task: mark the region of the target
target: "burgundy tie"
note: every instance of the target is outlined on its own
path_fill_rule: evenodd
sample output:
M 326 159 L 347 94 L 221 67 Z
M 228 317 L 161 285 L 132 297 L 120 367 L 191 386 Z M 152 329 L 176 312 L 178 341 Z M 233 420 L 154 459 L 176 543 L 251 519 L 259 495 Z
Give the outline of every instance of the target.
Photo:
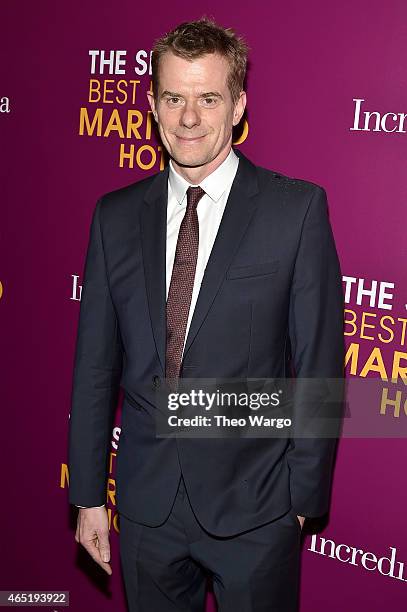
M 171 379 L 167 382 L 174 381 L 178 378 L 181 366 L 182 356 L 188 318 L 192 295 L 198 253 L 199 237 L 199 228 L 198 217 L 196 208 L 199 200 L 206 193 L 200 186 L 192 187 L 187 188 L 187 208 L 179 230 L 173 267 L 166 308 L 167 323 L 166 328 L 166 378 Z

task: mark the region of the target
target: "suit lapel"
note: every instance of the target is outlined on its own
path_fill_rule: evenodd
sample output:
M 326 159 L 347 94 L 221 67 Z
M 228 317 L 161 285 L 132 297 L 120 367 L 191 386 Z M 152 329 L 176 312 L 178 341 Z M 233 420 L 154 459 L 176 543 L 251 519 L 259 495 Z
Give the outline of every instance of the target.
M 153 333 L 157 351 L 161 363 L 163 374 L 165 373 L 166 317 L 166 244 L 168 173 L 169 168 L 168 165 L 163 171 L 157 174 L 145 196 L 140 214 L 141 236 L 145 280 L 147 296 Z
M 253 196 L 258 192 L 256 166 L 238 150 L 234 149 L 239 158 L 239 164 L 211 253 L 205 271 L 187 337 L 183 358 L 184 359 L 209 310 L 222 283 L 227 269 L 230 264 L 256 208 L 256 200 Z M 151 321 L 157 351 L 164 375 L 165 372 L 166 330 L 166 251 L 168 180 L 169 166 L 157 174 L 146 194 L 140 214 L 141 236 L 146 289 Z
M 258 192 L 256 166 L 238 150 L 234 149 L 239 158 L 238 169 L 236 173 L 213 247 L 205 270 L 186 341 L 183 357 L 184 359 L 196 335 L 199 330 L 222 283 L 227 269 L 230 264 L 256 208 L 256 201 L 253 196 Z

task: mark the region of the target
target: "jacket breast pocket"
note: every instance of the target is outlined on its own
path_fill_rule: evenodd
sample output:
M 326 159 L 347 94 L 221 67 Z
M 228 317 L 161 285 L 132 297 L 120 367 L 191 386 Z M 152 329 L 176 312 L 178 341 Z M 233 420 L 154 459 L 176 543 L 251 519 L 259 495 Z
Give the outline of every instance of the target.
M 254 264 L 239 266 L 233 266 L 228 269 L 226 276 L 227 279 L 237 279 L 241 278 L 262 276 L 276 273 L 279 268 L 279 260 L 271 260 L 263 262 Z

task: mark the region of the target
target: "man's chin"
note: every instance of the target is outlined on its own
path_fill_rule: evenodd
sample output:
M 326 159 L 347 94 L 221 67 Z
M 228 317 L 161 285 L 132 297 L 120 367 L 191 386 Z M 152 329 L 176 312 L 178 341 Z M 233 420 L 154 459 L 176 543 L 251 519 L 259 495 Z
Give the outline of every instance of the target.
M 176 164 L 181 167 L 199 167 L 205 165 L 209 161 L 207 157 L 201 156 L 197 157 L 193 156 L 177 155 L 172 154 L 171 157 Z

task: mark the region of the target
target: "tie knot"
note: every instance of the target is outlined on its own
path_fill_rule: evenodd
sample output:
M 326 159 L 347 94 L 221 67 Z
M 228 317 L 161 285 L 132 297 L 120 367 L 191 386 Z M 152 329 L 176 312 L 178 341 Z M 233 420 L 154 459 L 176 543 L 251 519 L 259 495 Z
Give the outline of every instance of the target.
M 205 193 L 205 191 L 199 186 L 190 186 L 187 190 L 187 206 L 190 207 L 196 207 L 198 203 L 201 198 Z

